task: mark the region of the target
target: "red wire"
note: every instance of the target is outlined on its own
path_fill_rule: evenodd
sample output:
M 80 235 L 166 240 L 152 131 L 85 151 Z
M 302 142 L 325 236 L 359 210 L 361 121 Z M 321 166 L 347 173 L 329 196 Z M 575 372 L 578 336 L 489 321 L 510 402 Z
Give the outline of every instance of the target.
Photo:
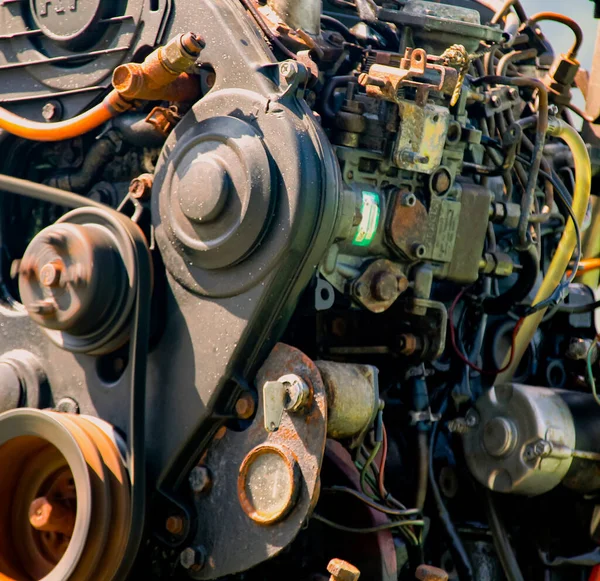
M 381 498 L 385 501 L 387 496 L 387 492 L 385 488 L 384 482 L 385 474 L 385 469 L 388 451 L 388 442 L 387 433 L 384 425 L 382 425 L 383 430 L 383 443 L 382 448 L 381 459 L 379 468 L 378 485 Z
M 497 375 L 509 369 L 513 362 L 515 354 L 515 344 L 516 336 L 525 318 L 519 319 L 513 331 L 511 339 L 510 357 L 508 362 L 503 368 L 495 370 L 485 370 L 472 363 L 461 351 L 458 347 L 456 339 L 456 330 L 454 324 L 454 311 L 459 302 L 470 287 L 464 287 L 458 294 L 450 307 L 448 315 L 450 328 L 450 335 L 452 346 L 458 356 L 462 362 L 472 369 L 484 375 Z

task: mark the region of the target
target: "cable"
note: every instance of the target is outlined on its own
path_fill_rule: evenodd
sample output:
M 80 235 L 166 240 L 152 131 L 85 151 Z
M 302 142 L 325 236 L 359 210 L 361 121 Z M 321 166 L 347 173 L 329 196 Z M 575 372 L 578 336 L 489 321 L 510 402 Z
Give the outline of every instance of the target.
M 471 287 L 464 287 L 455 298 L 449 310 L 448 315 L 451 343 L 454 350 L 461 361 L 470 368 L 478 372 L 483 375 L 497 375 L 506 371 L 512 363 L 513 359 L 513 354 L 515 350 L 515 340 L 518 332 L 523 322 L 523 318 L 519 319 L 513 331 L 510 352 L 510 356 L 508 361 L 501 369 L 495 370 L 486 370 L 473 363 L 462 353 L 457 344 L 456 331 L 453 319 L 456 307 L 464 295 Z
M 289 50 L 273 32 L 265 21 L 262 16 L 253 4 L 251 0 L 240 0 L 240 1 L 253 17 L 259 27 L 272 44 L 279 49 L 279 51 L 289 59 L 297 60 L 297 55 L 293 52 Z
M 385 487 L 385 470 L 387 458 L 388 450 L 388 443 L 387 432 L 384 425 L 382 424 L 383 443 L 382 450 L 381 459 L 379 469 L 378 486 L 380 495 L 382 499 L 386 499 L 388 495 L 387 491 Z
M 470 560 L 458 533 L 455 528 L 445 504 L 435 477 L 433 466 L 433 460 L 436 438 L 439 425 L 438 421 L 433 427 L 431 437 L 431 442 L 429 456 L 429 482 L 438 511 L 438 515 L 450 542 L 452 555 L 461 581 L 474 581 L 475 578 Z M 440 411 L 442 417 L 448 404 L 447 397 L 442 404 Z
M 568 314 L 583 314 L 592 312 L 599 308 L 600 308 L 600 300 L 581 305 L 566 305 L 562 304 L 557 306 L 557 312 Z
M 366 495 L 354 489 L 348 487 L 335 485 L 330 487 L 324 488 L 322 492 L 340 492 L 352 495 L 374 509 L 386 514 L 400 517 L 417 515 L 421 514 L 421 510 L 417 509 L 396 510 L 382 505 L 376 502 Z
M 560 138 L 568 145 L 572 153 L 575 166 L 575 183 L 572 209 L 574 213 L 575 221 L 568 222 L 552 259 L 549 267 L 534 300 L 534 306 L 548 299 L 560 283 L 568 267 L 577 244 L 577 225 L 583 224 L 589 203 L 591 184 L 591 164 L 586 145 L 577 131 L 562 120 L 552 119 L 548 129 L 550 135 Z M 520 362 L 523 355 L 527 349 L 545 314 L 545 309 L 541 309 L 532 315 L 525 318 L 515 339 L 515 346 L 510 355 L 511 364 L 498 380 L 500 382 L 509 382 Z
M 317 513 L 313 513 L 311 518 L 315 519 L 332 528 L 345 532 L 359 534 L 370 534 L 407 526 L 424 526 L 424 520 L 415 520 L 395 521 L 372 527 L 364 528 L 356 528 L 338 524 L 324 517 Z
M 377 442 L 374 447 L 366 461 L 361 471 L 361 479 L 360 477 L 361 489 L 367 494 L 365 485 L 365 481 L 367 474 L 368 469 L 369 469 L 378 453 L 381 447 L 382 442 Z
M 586 377 L 592 392 L 592 394 L 597 404 L 600 405 L 600 398 L 598 395 L 594 376 L 592 366 L 592 356 L 594 352 L 597 349 L 596 344 L 598 339 L 598 335 L 596 337 L 590 346 L 587 353 L 586 360 Z
M 347 42 L 351 43 L 355 43 L 356 39 L 348 27 L 339 20 L 333 17 L 323 14 L 321 16 L 321 23 L 325 26 L 341 34 Z

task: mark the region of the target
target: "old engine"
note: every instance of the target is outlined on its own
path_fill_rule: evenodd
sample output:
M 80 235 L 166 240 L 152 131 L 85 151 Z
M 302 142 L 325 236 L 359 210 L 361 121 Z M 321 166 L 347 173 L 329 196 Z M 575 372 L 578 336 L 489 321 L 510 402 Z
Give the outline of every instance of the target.
M 580 69 L 581 28 L 570 18 L 550 12 L 528 15 L 519 1 L 465 0 L 447 4 L 422 0 L 33 0 L 0 2 L 0 488 L 0 578 L 10 581 L 106 581 L 130 579 L 355 580 L 583 580 L 600 578 L 600 411 L 596 300 L 600 268 L 600 207 L 591 196 L 598 151 L 596 76 Z M 568 53 L 555 55 L 539 24 L 547 20 L 560 21 L 575 40 Z M 573 86 L 588 96 L 586 112 L 570 102 Z M 572 115 L 585 120 L 581 132 Z

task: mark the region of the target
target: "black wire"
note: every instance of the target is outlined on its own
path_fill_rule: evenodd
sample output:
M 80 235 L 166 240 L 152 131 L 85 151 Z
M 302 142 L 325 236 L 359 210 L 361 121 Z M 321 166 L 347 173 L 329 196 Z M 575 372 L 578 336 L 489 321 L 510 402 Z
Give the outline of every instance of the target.
M 376 502 L 363 493 L 348 487 L 340 486 L 333 486 L 328 488 L 324 488 L 322 492 L 341 492 L 349 494 L 355 497 L 374 509 L 386 514 L 394 516 L 407 516 L 418 515 L 422 512 L 418 509 L 397 510 L 382 505 Z
M 332 528 L 345 532 L 359 534 L 366 534 L 375 533 L 405 526 L 424 526 L 424 520 L 415 520 L 395 521 L 372 527 L 362 528 L 356 528 L 338 524 L 322 516 L 317 513 L 313 513 L 311 518 L 321 522 L 326 525 Z
M 562 304 L 557 307 L 557 312 L 569 314 L 583 314 L 592 312 L 599 308 L 600 308 L 600 300 L 580 305 L 568 305 Z
M 347 42 L 354 43 L 356 42 L 356 39 L 348 27 L 339 20 L 333 17 L 323 14 L 321 17 L 321 22 L 324 26 L 341 34 Z

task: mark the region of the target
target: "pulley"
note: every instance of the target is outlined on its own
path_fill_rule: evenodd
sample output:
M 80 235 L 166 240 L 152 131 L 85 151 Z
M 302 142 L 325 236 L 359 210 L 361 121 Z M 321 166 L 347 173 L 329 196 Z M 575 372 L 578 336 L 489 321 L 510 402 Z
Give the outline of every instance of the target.
M 49 581 L 111 581 L 124 555 L 130 528 L 130 486 L 124 460 L 120 454 L 118 438 L 110 425 L 94 418 L 30 409 L 20 409 L 0 415 L 0 462 L 3 468 L 1 489 L 6 500 L 0 507 L 0 578 L 6 581 L 44 580 Z

